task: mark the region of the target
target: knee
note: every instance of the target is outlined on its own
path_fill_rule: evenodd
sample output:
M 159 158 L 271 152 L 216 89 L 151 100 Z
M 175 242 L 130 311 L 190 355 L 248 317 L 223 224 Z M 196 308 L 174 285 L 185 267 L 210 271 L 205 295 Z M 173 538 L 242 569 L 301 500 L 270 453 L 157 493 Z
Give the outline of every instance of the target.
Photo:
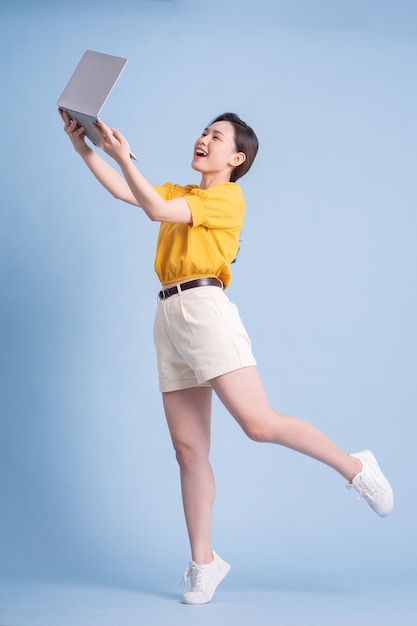
M 206 450 L 197 446 L 181 443 L 179 444 L 174 444 L 174 448 L 177 462 L 181 468 L 191 467 L 192 466 L 202 462 L 207 462 L 208 458 L 208 450 Z
M 281 431 L 277 413 L 272 410 L 261 415 L 263 416 L 252 416 L 248 419 L 240 422 L 242 428 L 246 435 L 253 441 L 263 443 L 279 443 Z
M 245 433 L 252 441 L 261 443 L 265 443 L 270 441 L 270 436 L 267 430 L 263 424 L 251 423 L 242 427 Z

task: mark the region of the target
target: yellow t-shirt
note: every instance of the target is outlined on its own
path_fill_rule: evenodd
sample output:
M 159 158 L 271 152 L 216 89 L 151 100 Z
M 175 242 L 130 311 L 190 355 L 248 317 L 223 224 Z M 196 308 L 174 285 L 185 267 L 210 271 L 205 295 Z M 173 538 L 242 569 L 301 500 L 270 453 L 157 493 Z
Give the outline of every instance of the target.
M 239 246 L 239 237 L 243 224 L 245 209 L 245 201 L 240 186 L 235 183 L 224 183 L 204 191 L 195 185 L 182 186 L 168 183 L 154 188 L 166 200 L 184 196 L 189 206 L 192 216 L 192 224 L 181 224 L 161 223 L 160 227 L 154 268 L 162 284 L 206 276 L 213 276 L 219 278 L 227 288 L 231 278 L 230 263 L 235 259 Z

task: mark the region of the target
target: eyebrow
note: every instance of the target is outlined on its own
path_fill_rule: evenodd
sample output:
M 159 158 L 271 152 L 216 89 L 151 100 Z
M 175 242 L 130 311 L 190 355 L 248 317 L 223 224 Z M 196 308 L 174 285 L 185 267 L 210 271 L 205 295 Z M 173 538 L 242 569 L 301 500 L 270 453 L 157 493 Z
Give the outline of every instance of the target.
M 222 135 L 223 136 L 225 136 L 223 132 L 217 129 L 213 129 L 212 133 L 218 133 Z M 203 130 L 205 131 L 209 131 L 209 128 L 207 127 Z

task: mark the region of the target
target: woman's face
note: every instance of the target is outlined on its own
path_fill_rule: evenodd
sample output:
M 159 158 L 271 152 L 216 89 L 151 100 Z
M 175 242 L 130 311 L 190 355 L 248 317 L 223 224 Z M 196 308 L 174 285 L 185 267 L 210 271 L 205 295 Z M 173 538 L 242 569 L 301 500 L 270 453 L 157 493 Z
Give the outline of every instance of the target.
M 205 129 L 202 134 L 195 143 L 192 164 L 193 169 L 204 174 L 216 174 L 224 172 L 228 175 L 244 158 L 243 153 L 238 153 L 236 150 L 233 125 L 227 121 L 220 121 L 212 124 Z

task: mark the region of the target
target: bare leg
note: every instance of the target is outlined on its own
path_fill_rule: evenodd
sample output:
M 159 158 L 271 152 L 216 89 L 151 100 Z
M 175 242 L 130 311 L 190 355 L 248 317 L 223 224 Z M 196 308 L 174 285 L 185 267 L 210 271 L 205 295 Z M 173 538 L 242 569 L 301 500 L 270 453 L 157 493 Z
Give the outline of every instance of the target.
M 198 564 L 209 563 L 213 560 L 211 541 L 212 508 L 215 494 L 215 487 L 212 469 L 209 462 L 212 390 L 208 387 L 198 387 L 163 394 L 164 408 L 180 471 L 182 494 L 185 517 L 191 546 L 191 558 Z
M 210 381 L 217 395 L 227 409 L 251 439 L 258 441 L 280 444 L 314 458 L 332 467 L 349 481 L 361 471 L 362 466 L 359 460 L 346 454 L 324 434 L 304 420 L 279 414 L 270 406 L 257 367 L 246 367 L 218 377 Z

